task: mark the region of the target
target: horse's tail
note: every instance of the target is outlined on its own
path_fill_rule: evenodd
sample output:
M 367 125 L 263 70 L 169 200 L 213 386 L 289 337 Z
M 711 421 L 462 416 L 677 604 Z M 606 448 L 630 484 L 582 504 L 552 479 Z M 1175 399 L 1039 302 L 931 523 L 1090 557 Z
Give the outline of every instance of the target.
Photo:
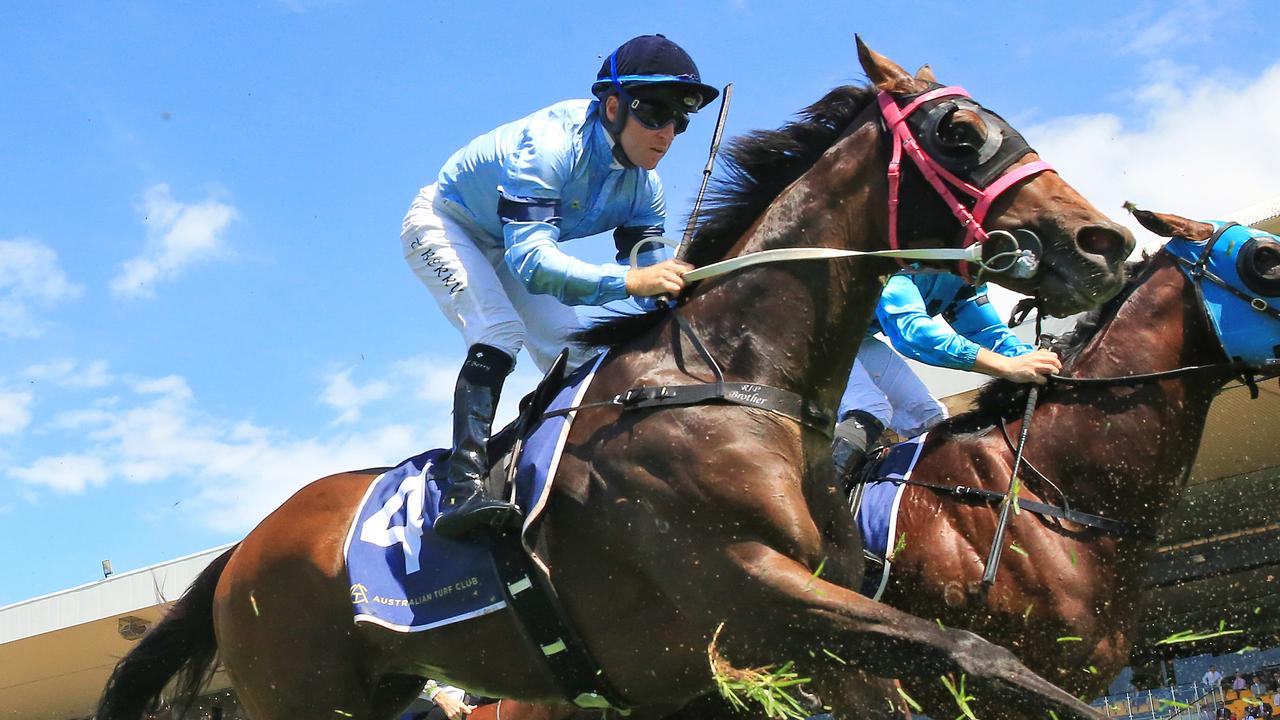
M 232 547 L 212 562 L 195 580 L 168 612 L 115 667 L 105 687 L 94 720 L 141 720 L 158 707 L 161 694 L 172 679 L 178 677 L 172 706 L 182 708 L 184 714 L 210 676 L 217 648 L 213 622 L 213 595 L 219 579 L 236 547 Z

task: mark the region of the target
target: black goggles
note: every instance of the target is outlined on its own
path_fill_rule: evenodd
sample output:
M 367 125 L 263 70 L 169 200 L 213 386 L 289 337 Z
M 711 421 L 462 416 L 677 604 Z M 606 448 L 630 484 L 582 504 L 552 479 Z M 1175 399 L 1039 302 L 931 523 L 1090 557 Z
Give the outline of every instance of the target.
M 650 130 L 660 130 L 674 123 L 674 134 L 680 134 L 687 130 L 689 123 L 689 113 L 682 109 L 670 103 L 656 100 L 643 99 L 624 94 L 624 99 L 628 104 L 630 115 L 634 117 L 641 125 Z

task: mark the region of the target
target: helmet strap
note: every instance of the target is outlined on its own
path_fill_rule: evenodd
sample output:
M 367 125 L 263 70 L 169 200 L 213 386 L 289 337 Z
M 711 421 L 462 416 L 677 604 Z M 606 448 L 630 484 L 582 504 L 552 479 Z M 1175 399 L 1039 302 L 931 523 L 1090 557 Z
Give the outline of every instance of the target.
M 625 168 L 630 169 L 636 167 L 627 156 L 623 147 L 621 135 L 627 121 L 629 109 L 620 96 L 614 121 L 610 122 L 606 118 L 602 118 L 606 130 L 613 141 L 611 150 L 614 160 Z
M 607 114 L 604 107 L 601 108 L 602 122 L 606 130 L 613 141 L 612 151 L 613 159 L 625 168 L 630 169 L 636 167 L 627 156 L 623 147 L 621 136 L 629 115 L 629 107 L 628 96 L 618 79 L 616 64 L 616 50 L 610 56 L 610 78 L 614 96 L 617 100 L 615 117 L 612 122 L 608 121 Z M 607 103 L 608 95 L 602 102 Z

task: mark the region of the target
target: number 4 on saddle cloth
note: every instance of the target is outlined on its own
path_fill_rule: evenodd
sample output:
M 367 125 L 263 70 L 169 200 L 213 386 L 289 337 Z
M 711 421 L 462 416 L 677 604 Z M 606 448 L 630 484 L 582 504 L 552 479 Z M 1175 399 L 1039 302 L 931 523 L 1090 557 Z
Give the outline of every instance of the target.
M 434 449 L 408 459 L 372 480 L 348 533 L 344 548 L 355 621 L 372 623 L 403 632 L 420 631 L 491 613 L 507 606 L 506 595 L 493 558 L 493 543 L 480 540 L 449 540 L 436 535 L 431 525 L 439 512 L 440 484 L 447 475 L 448 449 Z M 563 353 L 535 391 L 525 400 L 519 418 L 490 441 L 490 457 L 500 458 L 490 476 L 490 482 L 499 484 L 497 496 L 501 496 L 510 462 L 515 462 L 515 501 L 525 514 L 522 533 L 535 522 L 544 505 L 574 413 L 543 418 L 544 413 L 575 406 L 584 393 L 603 355 L 564 378 Z

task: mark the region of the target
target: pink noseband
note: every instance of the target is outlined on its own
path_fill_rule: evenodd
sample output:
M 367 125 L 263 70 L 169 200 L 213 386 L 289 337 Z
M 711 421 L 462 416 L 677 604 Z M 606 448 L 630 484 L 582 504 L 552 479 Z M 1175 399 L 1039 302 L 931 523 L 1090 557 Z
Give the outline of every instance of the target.
M 901 156 L 904 150 L 946 204 L 965 230 L 964 247 L 985 242 L 989 236 L 981 224 L 995 199 L 1021 181 L 1045 171 L 1053 171 L 1052 166 L 1043 161 L 1032 162 L 1010 169 L 985 188 L 979 188 L 957 178 L 942 167 L 922 149 L 906 123 L 906 119 L 925 102 L 942 97 L 970 97 L 966 90 L 958 86 L 947 86 L 922 94 L 901 110 L 888 92 L 880 91 L 877 99 L 887 126 L 894 138 L 892 156 L 888 169 L 889 195 L 889 245 L 892 250 L 899 250 L 898 233 L 898 215 Z M 969 210 L 950 190 L 948 184 L 975 199 L 973 210 Z M 969 279 L 968 263 L 961 260 L 959 270 L 964 279 Z

